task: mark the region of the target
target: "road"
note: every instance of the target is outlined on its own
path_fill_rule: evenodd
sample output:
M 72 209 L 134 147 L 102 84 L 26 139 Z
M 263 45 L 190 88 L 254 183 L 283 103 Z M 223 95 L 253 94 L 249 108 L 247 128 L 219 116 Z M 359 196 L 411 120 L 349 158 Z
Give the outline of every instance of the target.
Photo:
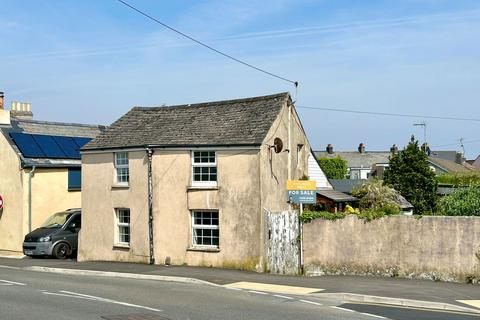
M 0 320 L 18 319 L 55 320 L 99 319 L 124 320 L 206 319 L 210 320 L 219 319 L 276 319 L 365 319 L 372 320 L 387 316 L 393 319 L 480 319 L 471 315 L 443 313 L 412 309 L 404 310 L 382 306 L 351 304 L 343 304 L 339 301 L 330 301 L 313 296 L 284 295 L 251 290 L 235 290 L 217 286 L 159 281 L 88 276 L 79 276 L 39 272 L 4 267 L 0 269 Z
M 138 315 L 136 319 L 142 319 L 139 315 L 147 315 L 143 319 L 276 319 L 373 319 L 359 314 L 336 309 L 316 303 L 300 301 L 305 300 L 286 296 L 282 297 L 258 292 L 239 291 L 214 286 L 157 281 L 65 275 L 4 268 L 0 268 L 0 319 L 29 319 L 44 320 L 101 319 L 116 315 Z

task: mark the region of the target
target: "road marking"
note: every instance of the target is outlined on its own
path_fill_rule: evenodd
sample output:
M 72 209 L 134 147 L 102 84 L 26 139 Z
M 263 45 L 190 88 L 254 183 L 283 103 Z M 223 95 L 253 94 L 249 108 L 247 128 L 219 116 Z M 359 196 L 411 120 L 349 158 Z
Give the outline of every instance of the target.
M 289 300 L 293 300 L 294 298 L 286 296 L 276 294 L 272 296 L 274 296 L 280 298 L 286 299 Z
M 6 283 L 0 283 L 0 286 L 11 286 L 14 284 Z
M 385 317 L 381 316 L 368 313 L 363 313 L 361 312 L 359 313 L 365 315 L 378 318 L 383 319 L 388 319 Z
M 121 305 L 131 307 L 139 308 L 151 311 L 160 312 L 164 311 L 162 310 L 148 307 L 119 301 L 104 298 L 95 296 L 78 293 L 67 291 L 63 291 L 62 289 L 61 293 L 66 294 L 65 297 L 90 299 L 102 302 L 104 302 Z M 42 293 L 46 294 L 48 293 L 44 292 Z
M 323 304 L 307 300 L 304 300 L 302 299 L 298 301 L 300 301 L 306 303 L 315 305 L 322 306 Z
M 0 279 L 0 282 L 2 282 L 12 285 L 17 285 L 24 286 L 27 284 L 23 283 L 16 282 L 5 280 Z
M 236 282 L 238 283 L 233 283 L 223 286 L 229 288 L 234 288 L 260 291 L 276 293 L 297 294 L 310 294 L 316 292 L 323 291 L 323 289 L 315 288 L 301 287 L 281 285 L 269 284 L 265 283 L 243 282 Z
M 480 300 L 457 300 L 457 302 L 458 302 L 472 306 L 476 308 L 480 308 Z
M 264 292 L 257 291 L 253 290 L 249 290 L 248 292 L 258 294 L 264 295 L 268 295 L 268 293 Z
M 345 311 L 350 312 L 354 312 L 356 311 L 340 307 L 334 306 L 330 306 L 330 308 L 332 308 Z
M 243 291 L 243 289 L 236 288 L 230 287 L 226 287 L 226 289 L 237 291 Z

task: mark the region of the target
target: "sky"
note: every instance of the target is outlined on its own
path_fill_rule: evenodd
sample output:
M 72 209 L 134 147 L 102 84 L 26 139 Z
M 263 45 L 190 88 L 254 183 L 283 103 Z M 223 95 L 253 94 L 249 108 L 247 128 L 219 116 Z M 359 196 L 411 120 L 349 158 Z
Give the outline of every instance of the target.
M 268 0 L 258 1 L 216 0 L 192 1 L 127 0 L 133 5 L 162 21 L 218 49 L 254 65 L 300 83 L 297 92 L 292 84 L 258 72 L 225 58 L 194 43 L 130 10 L 115 0 L 0 0 L 0 91 L 5 91 L 7 106 L 12 100 L 30 102 L 36 119 L 41 120 L 98 124 L 110 124 L 134 106 L 170 105 L 257 96 L 289 91 L 298 106 L 480 119 L 480 2 L 476 0 L 401 0 L 397 1 L 355 0 Z M 299 115 L 314 150 L 324 150 L 328 143 L 334 144 L 334 150 L 355 150 L 362 141 L 370 151 L 388 150 L 394 142 L 401 148 L 407 144 L 412 134 L 423 141 L 423 129 L 412 124 L 425 121 L 427 125 L 427 141 L 433 150 L 462 150 L 458 139 L 463 138 L 467 158 L 475 158 L 480 152 L 479 122 L 377 116 L 298 108 Z

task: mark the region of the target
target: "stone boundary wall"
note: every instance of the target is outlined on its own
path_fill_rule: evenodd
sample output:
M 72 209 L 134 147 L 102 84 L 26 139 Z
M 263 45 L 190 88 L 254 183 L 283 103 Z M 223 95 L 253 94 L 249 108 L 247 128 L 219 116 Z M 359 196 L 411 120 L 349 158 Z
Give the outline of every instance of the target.
M 436 280 L 480 283 L 480 217 L 454 217 L 432 216 L 421 217 L 409 216 L 391 216 L 367 222 L 358 218 L 354 215 L 349 215 L 344 219 L 333 221 L 318 219 L 304 225 L 304 242 L 305 274 L 310 275 L 341 274 L 374 275 L 381 275 L 394 277 L 421 278 Z

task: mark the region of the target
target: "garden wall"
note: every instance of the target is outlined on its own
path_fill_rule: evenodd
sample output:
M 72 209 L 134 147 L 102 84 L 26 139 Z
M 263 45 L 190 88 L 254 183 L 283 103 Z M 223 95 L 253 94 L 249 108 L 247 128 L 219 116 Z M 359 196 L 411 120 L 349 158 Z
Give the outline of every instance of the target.
M 426 278 L 435 280 L 469 282 L 480 282 L 480 217 L 457 217 L 429 216 L 420 218 L 413 216 L 390 216 L 368 222 L 359 219 L 354 215 L 350 215 L 343 219 L 333 221 L 318 219 L 304 225 L 304 243 L 305 271 L 307 275 L 340 274 L 354 274 L 396 276 L 414 278 Z

